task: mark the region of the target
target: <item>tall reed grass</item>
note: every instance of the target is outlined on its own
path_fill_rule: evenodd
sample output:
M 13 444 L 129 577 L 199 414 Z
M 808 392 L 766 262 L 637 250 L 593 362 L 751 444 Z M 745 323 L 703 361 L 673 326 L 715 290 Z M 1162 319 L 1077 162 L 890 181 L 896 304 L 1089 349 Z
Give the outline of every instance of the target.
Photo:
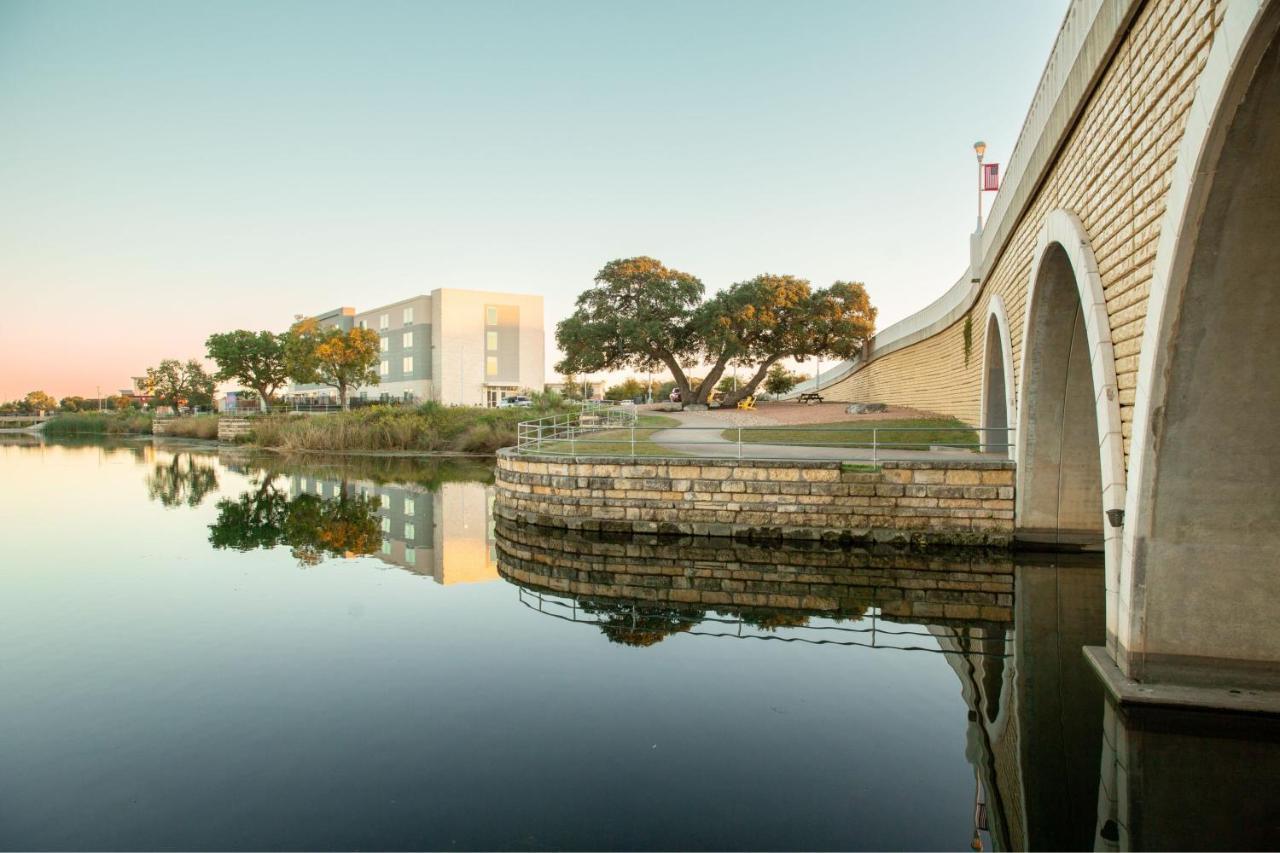
M 449 407 L 428 403 L 415 408 L 372 407 L 348 412 L 317 415 L 276 415 L 254 419 L 249 442 L 260 446 L 293 451 L 444 451 L 488 453 L 516 443 L 517 423 L 551 413 L 549 409 L 488 409 L 468 407 Z
M 205 439 L 217 439 L 219 416 L 215 414 L 208 414 L 189 417 L 180 417 L 168 419 L 166 436 Z
M 51 436 L 93 434 L 146 434 L 151 432 L 152 415 L 136 412 L 90 412 L 88 413 L 64 413 L 50 420 L 44 428 L 44 433 Z

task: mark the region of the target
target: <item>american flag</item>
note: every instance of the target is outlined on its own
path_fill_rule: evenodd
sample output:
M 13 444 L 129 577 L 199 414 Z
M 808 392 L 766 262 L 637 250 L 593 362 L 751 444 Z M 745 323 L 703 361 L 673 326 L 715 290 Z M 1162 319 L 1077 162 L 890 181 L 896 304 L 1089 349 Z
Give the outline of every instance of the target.
M 993 163 L 988 164 L 983 164 L 983 191 L 997 191 L 999 188 L 999 164 Z

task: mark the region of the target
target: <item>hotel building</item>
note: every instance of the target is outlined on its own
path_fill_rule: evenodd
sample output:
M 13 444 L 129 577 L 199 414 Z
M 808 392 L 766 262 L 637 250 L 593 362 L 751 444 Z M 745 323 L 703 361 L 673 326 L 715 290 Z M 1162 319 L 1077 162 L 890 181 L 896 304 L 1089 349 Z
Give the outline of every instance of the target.
M 374 330 L 380 337 L 379 384 L 357 389 L 352 398 L 358 400 L 438 401 L 450 405 L 496 406 L 504 397 L 531 390 L 541 390 L 544 385 L 544 350 L 543 301 L 541 296 L 444 288 L 361 312 L 347 306 L 314 316 L 318 323 L 347 330 L 356 327 Z M 293 385 L 290 394 L 302 397 L 335 397 L 333 389 L 318 385 Z

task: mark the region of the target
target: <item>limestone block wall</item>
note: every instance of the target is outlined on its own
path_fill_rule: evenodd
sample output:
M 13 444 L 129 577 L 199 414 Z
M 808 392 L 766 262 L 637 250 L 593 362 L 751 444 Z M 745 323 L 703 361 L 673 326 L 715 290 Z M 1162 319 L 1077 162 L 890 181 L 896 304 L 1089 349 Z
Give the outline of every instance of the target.
M 648 605 L 757 612 L 764 610 L 856 618 L 875 607 L 887 619 L 971 628 L 973 622 L 1013 623 L 1014 563 L 1008 552 L 973 549 L 944 557 L 905 553 L 879 545 L 880 550 L 815 546 L 806 549 L 702 537 L 673 538 L 641 535 L 627 538 L 626 546 L 593 533 L 549 533 L 500 521 L 495 529 L 499 571 L 505 578 L 527 588 L 583 599 L 629 601 Z
M 165 435 L 169 434 L 172 423 L 175 419 L 171 417 L 157 417 L 152 418 L 152 424 L 151 431 L 153 435 Z
M 1161 219 L 1174 170 L 1176 156 L 1200 74 L 1223 15 L 1221 0 L 1151 0 L 1139 3 L 1108 64 L 1096 70 L 1097 81 L 1064 134 L 1058 154 L 1026 205 L 1002 212 L 1014 222 L 1007 239 L 992 244 L 980 263 L 982 288 L 970 312 L 973 344 L 966 364 L 963 340 L 963 319 L 920 342 L 871 360 L 825 390 L 834 400 L 882 401 L 942 412 L 975 424 L 979 417 L 984 331 L 991 295 L 999 293 L 1007 310 L 1015 375 L 1020 372 L 1027 293 L 1036 240 L 1048 212 L 1062 207 L 1080 218 L 1097 259 L 1113 341 L 1126 462 L 1130 445 L 1138 356 Z M 998 234 L 1008 223 L 993 220 L 986 229 Z M 1019 139 L 1019 147 L 1036 144 L 1036 139 Z
M 879 468 L 853 467 L 834 461 L 655 459 L 622 460 L 606 457 L 523 457 L 508 448 L 497 455 L 495 514 L 504 519 L 543 526 L 586 530 L 778 539 L 848 538 L 858 540 L 1006 545 L 1012 541 L 1014 506 L 1014 465 L 1009 462 L 884 462 Z
M 247 435 L 251 430 L 251 421 L 247 418 L 240 418 L 223 416 L 219 418 L 218 429 L 218 441 L 231 442 L 242 436 Z

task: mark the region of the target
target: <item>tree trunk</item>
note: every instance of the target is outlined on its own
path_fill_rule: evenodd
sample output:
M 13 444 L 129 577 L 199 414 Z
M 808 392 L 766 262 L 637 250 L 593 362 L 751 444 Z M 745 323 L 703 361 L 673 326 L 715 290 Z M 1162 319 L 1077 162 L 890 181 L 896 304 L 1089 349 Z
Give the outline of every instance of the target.
M 680 391 L 682 403 L 693 402 L 692 395 L 687 376 L 676 359 L 669 353 L 654 353 L 655 358 L 667 366 L 672 375 L 677 387 Z
M 264 388 L 257 389 L 259 397 L 259 409 L 260 413 L 266 414 L 269 410 L 267 399 L 267 395 Z
M 722 406 L 735 406 L 741 400 L 754 394 L 758 386 L 766 377 L 768 369 L 783 357 L 779 355 L 768 359 L 759 366 L 756 372 L 746 384 L 742 385 L 735 391 L 725 395 Z
M 725 370 L 729 360 L 727 356 L 721 355 L 714 364 L 711 371 L 703 381 L 699 388 L 696 402 L 706 404 Z
M 337 387 L 341 409 L 344 411 L 348 411 L 348 396 L 346 384 L 339 384 Z

